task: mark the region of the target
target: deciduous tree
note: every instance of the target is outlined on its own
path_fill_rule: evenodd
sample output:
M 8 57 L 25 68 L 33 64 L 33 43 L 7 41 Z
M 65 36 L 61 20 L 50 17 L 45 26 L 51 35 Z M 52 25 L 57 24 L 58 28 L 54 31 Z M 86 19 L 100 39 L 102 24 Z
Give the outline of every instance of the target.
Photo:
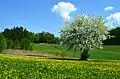
M 5 39 L 3 35 L 0 33 L 0 52 L 1 52 L 5 49 L 7 48 L 7 44 Z
M 100 16 L 96 16 L 88 15 L 82 14 L 84 15 L 77 15 L 73 21 L 70 21 L 66 22 L 63 29 L 61 29 L 61 37 L 63 40 L 63 45 L 67 46 L 69 48 L 73 48 L 75 50 L 79 50 L 81 52 L 80 59 L 83 60 L 87 60 L 88 58 L 89 53 L 90 49 L 95 48 L 101 48 L 103 43 L 102 44 L 103 40 L 105 40 L 108 36 L 108 31 L 106 26 L 105 23 L 104 19 Z

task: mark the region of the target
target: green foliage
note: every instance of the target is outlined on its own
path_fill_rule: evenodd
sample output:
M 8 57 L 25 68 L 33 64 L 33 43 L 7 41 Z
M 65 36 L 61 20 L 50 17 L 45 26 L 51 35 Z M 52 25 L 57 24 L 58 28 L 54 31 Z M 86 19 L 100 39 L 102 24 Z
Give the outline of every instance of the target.
M 39 43 L 39 34 L 35 34 L 34 37 L 34 43 Z
M 6 28 L 2 33 L 5 38 L 9 40 L 14 40 L 12 41 L 17 40 L 21 41 L 23 38 L 27 38 L 30 42 L 34 43 L 32 42 L 37 43 L 47 43 L 52 44 L 50 43 L 55 44 L 59 44 L 59 39 L 58 38 L 54 36 L 54 34 L 48 32 L 44 32 L 44 31 L 40 33 L 36 33 L 36 34 L 32 32 L 30 32 L 26 29 L 22 27 L 14 27 L 10 29 Z
M 23 38 L 21 42 L 22 49 L 27 50 L 32 49 L 30 43 L 30 42 L 27 38 Z
M 7 43 L 3 35 L 0 33 L 0 52 L 1 52 L 5 49 L 7 48 Z
M 59 46 L 60 42 L 60 38 L 58 37 L 57 36 L 54 40 L 55 44 L 58 44 Z
M 104 42 L 105 45 L 120 45 L 120 34 L 119 36 L 120 32 L 120 27 L 115 27 L 117 28 L 114 28 L 109 31 L 111 36 L 113 36 L 113 37 L 106 40 Z
M 32 45 L 31 44 L 29 50 L 32 51 L 33 49 Z
M 61 37 L 63 40 L 63 45 L 64 45 L 69 48 L 73 48 L 75 50 L 80 50 L 81 54 L 81 59 L 83 60 L 87 60 L 88 56 L 88 53 L 90 49 L 95 48 L 101 48 L 102 46 L 102 42 L 107 39 L 108 35 L 108 31 L 106 25 L 105 27 L 105 22 L 103 18 L 98 16 L 84 15 L 85 14 L 77 16 L 76 16 L 74 20 L 70 22 L 69 21 L 67 22 L 66 23 L 64 27 L 61 31 Z
M 6 28 L 2 33 L 6 39 L 7 37 L 8 40 L 12 39 L 10 40 L 17 40 L 21 41 L 24 37 L 25 38 L 29 39 L 32 43 L 34 39 L 34 33 L 27 31 L 25 28 L 21 27 L 14 27 L 10 29 Z
M 30 43 L 28 42 L 33 42 L 34 40 L 34 33 L 27 31 L 25 28 L 21 27 L 14 27 L 10 29 L 6 28 L 2 33 L 6 39 L 8 39 L 7 43 L 8 45 L 8 50 L 9 48 L 18 49 L 22 49 L 22 47 L 21 46 L 25 47 L 23 48 L 25 49 L 29 49 L 26 47 L 28 47 Z M 24 45 L 23 42 L 21 42 L 23 38 L 27 38 L 27 41 Z M 31 50 L 32 50 L 32 47 L 28 48 Z M 13 41 L 13 42 L 12 43 L 12 41 Z M 23 44 L 21 44 L 21 43 L 22 43 Z
M 11 40 L 7 40 L 7 49 L 12 49 L 13 47 L 13 41 Z
M 59 38 L 55 37 L 54 34 L 48 33 L 50 32 L 44 32 L 43 30 L 43 32 L 35 34 L 35 38 L 34 41 L 36 43 L 42 43 L 55 44 L 59 44 Z
M 107 61 L 77 61 L 57 60 L 44 58 L 32 57 L 16 56 L 0 55 L 0 79 L 19 79 L 119 79 L 120 77 L 120 62 L 118 61 L 111 62 L 109 61 L 105 62 Z
M 21 49 L 21 44 L 19 40 L 14 40 L 13 43 L 13 49 Z

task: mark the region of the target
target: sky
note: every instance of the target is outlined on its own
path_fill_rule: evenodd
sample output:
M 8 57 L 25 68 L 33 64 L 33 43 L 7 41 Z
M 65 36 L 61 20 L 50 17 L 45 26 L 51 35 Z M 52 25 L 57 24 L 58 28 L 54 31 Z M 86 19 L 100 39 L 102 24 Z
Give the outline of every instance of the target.
M 55 34 L 55 36 L 59 36 L 60 29 L 63 27 L 66 20 L 70 20 L 74 18 L 72 17 L 77 14 L 83 14 L 83 13 L 87 14 L 91 14 L 99 16 L 102 16 L 107 20 L 110 27 L 114 27 L 113 24 L 120 24 L 120 4 L 119 6 L 120 0 L 0 0 L 0 31 L 2 31 L 6 28 L 11 28 L 15 26 L 22 26 L 30 31 L 37 33 L 38 32 L 44 31 L 49 32 Z

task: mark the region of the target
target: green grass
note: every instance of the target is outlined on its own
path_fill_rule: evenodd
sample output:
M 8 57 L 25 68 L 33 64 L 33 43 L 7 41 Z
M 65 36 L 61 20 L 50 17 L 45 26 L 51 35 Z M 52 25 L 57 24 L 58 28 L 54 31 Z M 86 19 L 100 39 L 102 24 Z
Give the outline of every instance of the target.
M 90 56 L 91 54 L 90 59 L 99 59 L 114 60 L 120 60 L 120 45 L 105 45 L 103 49 L 100 50 L 98 49 L 90 51 Z M 52 44 L 33 44 L 33 50 L 41 52 L 44 52 L 53 54 L 57 55 L 58 53 L 61 57 L 62 53 L 64 56 L 71 57 L 79 57 L 80 55 L 80 53 L 79 52 L 75 52 L 71 50 L 68 51 L 66 48 L 58 45 Z
M 64 56 L 75 56 L 73 55 L 77 56 L 79 55 L 79 53 L 77 52 L 73 52 L 72 50 L 68 50 L 64 47 L 58 45 L 52 44 L 33 44 L 33 50 L 41 52 L 50 53 L 51 54 L 58 55 L 62 56 L 60 55 L 64 54 Z M 77 53 L 78 55 L 76 55 Z
M 0 55 L 0 79 L 119 79 L 120 77 L 120 61 L 101 61 L 80 61 L 62 60 L 58 60 L 45 58 L 33 57 L 18 56 Z
M 104 48 L 100 50 L 99 49 L 93 50 L 89 53 L 91 53 L 91 57 L 89 58 L 94 59 L 101 59 L 114 60 L 120 60 L 120 45 L 106 45 L 102 47 L 104 47 Z

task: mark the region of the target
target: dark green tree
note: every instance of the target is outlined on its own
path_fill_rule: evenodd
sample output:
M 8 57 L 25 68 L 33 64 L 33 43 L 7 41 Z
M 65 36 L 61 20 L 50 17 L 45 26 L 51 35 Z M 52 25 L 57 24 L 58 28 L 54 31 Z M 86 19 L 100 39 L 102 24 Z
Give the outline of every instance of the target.
M 3 35 L 0 33 L 0 52 L 1 52 L 5 49 L 7 48 L 7 43 Z
M 114 28 L 110 30 L 109 31 L 110 35 L 113 36 L 113 37 L 106 40 L 104 42 L 105 45 L 120 45 L 120 27 L 115 27 L 117 28 Z
M 11 40 L 7 40 L 7 49 L 12 49 L 13 47 L 13 41 Z
M 6 28 L 2 33 L 4 37 L 8 40 L 13 40 L 13 41 L 17 40 L 21 41 L 23 38 L 27 38 L 30 42 L 35 43 L 45 43 L 54 44 L 52 43 L 56 44 L 57 40 L 55 36 L 54 35 L 54 34 L 48 32 L 44 32 L 43 30 L 43 32 L 34 34 L 33 32 L 29 32 L 26 28 L 20 27 L 14 27 L 10 29 Z
M 19 40 L 14 40 L 13 43 L 13 48 L 16 49 L 21 49 L 21 44 Z
M 30 46 L 31 46 L 30 42 L 27 38 L 23 38 L 21 42 L 21 48 L 24 50 L 30 50 Z
M 39 34 L 38 33 L 34 35 L 34 43 L 41 43 L 39 41 L 40 37 L 39 39 Z
M 54 39 L 54 43 L 59 45 L 60 43 L 60 38 L 59 37 L 55 37 Z
M 34 38 L 34 33 L 27 31 L 28 30 L 22 27 L 14 27 L 10 29 L 7 28 L 2 32 L 3 36 L 9 40 L 17 40 L 21 41 L 23 38 L 27 38 L 28 39 L 32 42 Z

